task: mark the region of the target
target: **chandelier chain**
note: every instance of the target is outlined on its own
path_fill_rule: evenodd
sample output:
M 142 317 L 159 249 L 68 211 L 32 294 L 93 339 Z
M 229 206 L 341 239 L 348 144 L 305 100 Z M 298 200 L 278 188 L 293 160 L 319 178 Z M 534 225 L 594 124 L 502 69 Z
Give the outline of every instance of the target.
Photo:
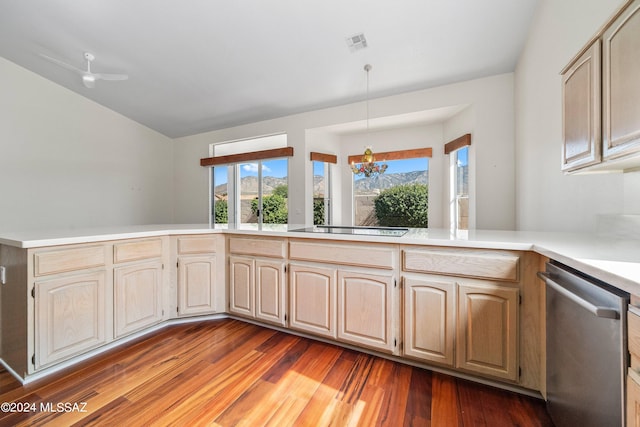
M 366 147 L 362 158 L 362 162 L 356 165 L 353 161 L 350 166 L 353 173 L 357 176 L 363 175 L 368 178 L 377 176 L 384 173 L 387 168 L 387 163 L 377 164 L 374 160 L 374 154 L 371 149 L 371 147 Z M 367 138 L 369 138 L 369 72 L 372 67 L 369 63 L 364 66 L 366 73 L 366 132 Z

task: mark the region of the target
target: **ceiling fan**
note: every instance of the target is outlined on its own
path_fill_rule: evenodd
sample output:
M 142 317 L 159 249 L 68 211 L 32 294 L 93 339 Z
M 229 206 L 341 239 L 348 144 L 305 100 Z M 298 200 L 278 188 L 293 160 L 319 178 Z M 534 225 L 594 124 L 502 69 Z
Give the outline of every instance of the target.
M 57 59 L 40 53 L 42 57 L 62 67 L 75 72 L 82 76 L 82 81 L 85 87 L 90 88 L 95 87 L 96 80 L 109 80 L 111 81 L 124 80 L 128 79 L 128 75 L 124 74 L 95 73 L 91 71 L 91 63 L 96 57 L 91 53 L 85 51 L 84 56 L 87 63 L 86 70 L 80 69 Z

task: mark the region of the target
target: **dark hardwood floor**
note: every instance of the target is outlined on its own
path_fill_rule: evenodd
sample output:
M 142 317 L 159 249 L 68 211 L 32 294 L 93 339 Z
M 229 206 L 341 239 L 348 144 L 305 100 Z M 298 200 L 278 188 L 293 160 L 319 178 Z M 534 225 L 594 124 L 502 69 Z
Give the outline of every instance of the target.
M 466 426 L 552 426 L 542 401 L 422 369 L 234 320 L 226 319 L 171 326 L 149 337 L 121 347 L 67 371 L 23 387 L 6 371 L 0 370 L 0 402 L 5 402 L 0 417 L 1 426 L 40 425 L 169 426 L 264 426 Z M 5 412 L 20 408 L 25 412 Z

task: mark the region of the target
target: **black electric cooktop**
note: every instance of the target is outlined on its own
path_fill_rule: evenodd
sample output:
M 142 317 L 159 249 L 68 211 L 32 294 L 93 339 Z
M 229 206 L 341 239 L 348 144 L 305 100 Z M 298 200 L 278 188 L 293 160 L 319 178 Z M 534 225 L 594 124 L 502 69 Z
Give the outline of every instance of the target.
M 358 235 L 386 236 L 391 237 L 400 237 L 407 233 L 410 229 L 399 227 L 369 227 L 347 226 L 315 226 L 306 228 L 287 230 L 291 232 L 303 232 L 316 233 L 335 234 Z

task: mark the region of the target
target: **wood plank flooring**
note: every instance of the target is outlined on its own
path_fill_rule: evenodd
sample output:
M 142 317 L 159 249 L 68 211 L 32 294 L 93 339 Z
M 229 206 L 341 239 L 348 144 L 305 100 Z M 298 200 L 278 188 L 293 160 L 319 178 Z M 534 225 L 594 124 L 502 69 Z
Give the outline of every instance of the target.
M 0 402 L 13 402 L 13 409 L 24 409 L 24 412 L 0 412 L 0 426 L 279 426 L 491 426 L 552 426 L 542 401 L 399 363 L 234 320 L 226 319 L 171 326 L 149 337 L 121 347 L 67 371 L 23 387 L 4 370 L 0 370 Z

